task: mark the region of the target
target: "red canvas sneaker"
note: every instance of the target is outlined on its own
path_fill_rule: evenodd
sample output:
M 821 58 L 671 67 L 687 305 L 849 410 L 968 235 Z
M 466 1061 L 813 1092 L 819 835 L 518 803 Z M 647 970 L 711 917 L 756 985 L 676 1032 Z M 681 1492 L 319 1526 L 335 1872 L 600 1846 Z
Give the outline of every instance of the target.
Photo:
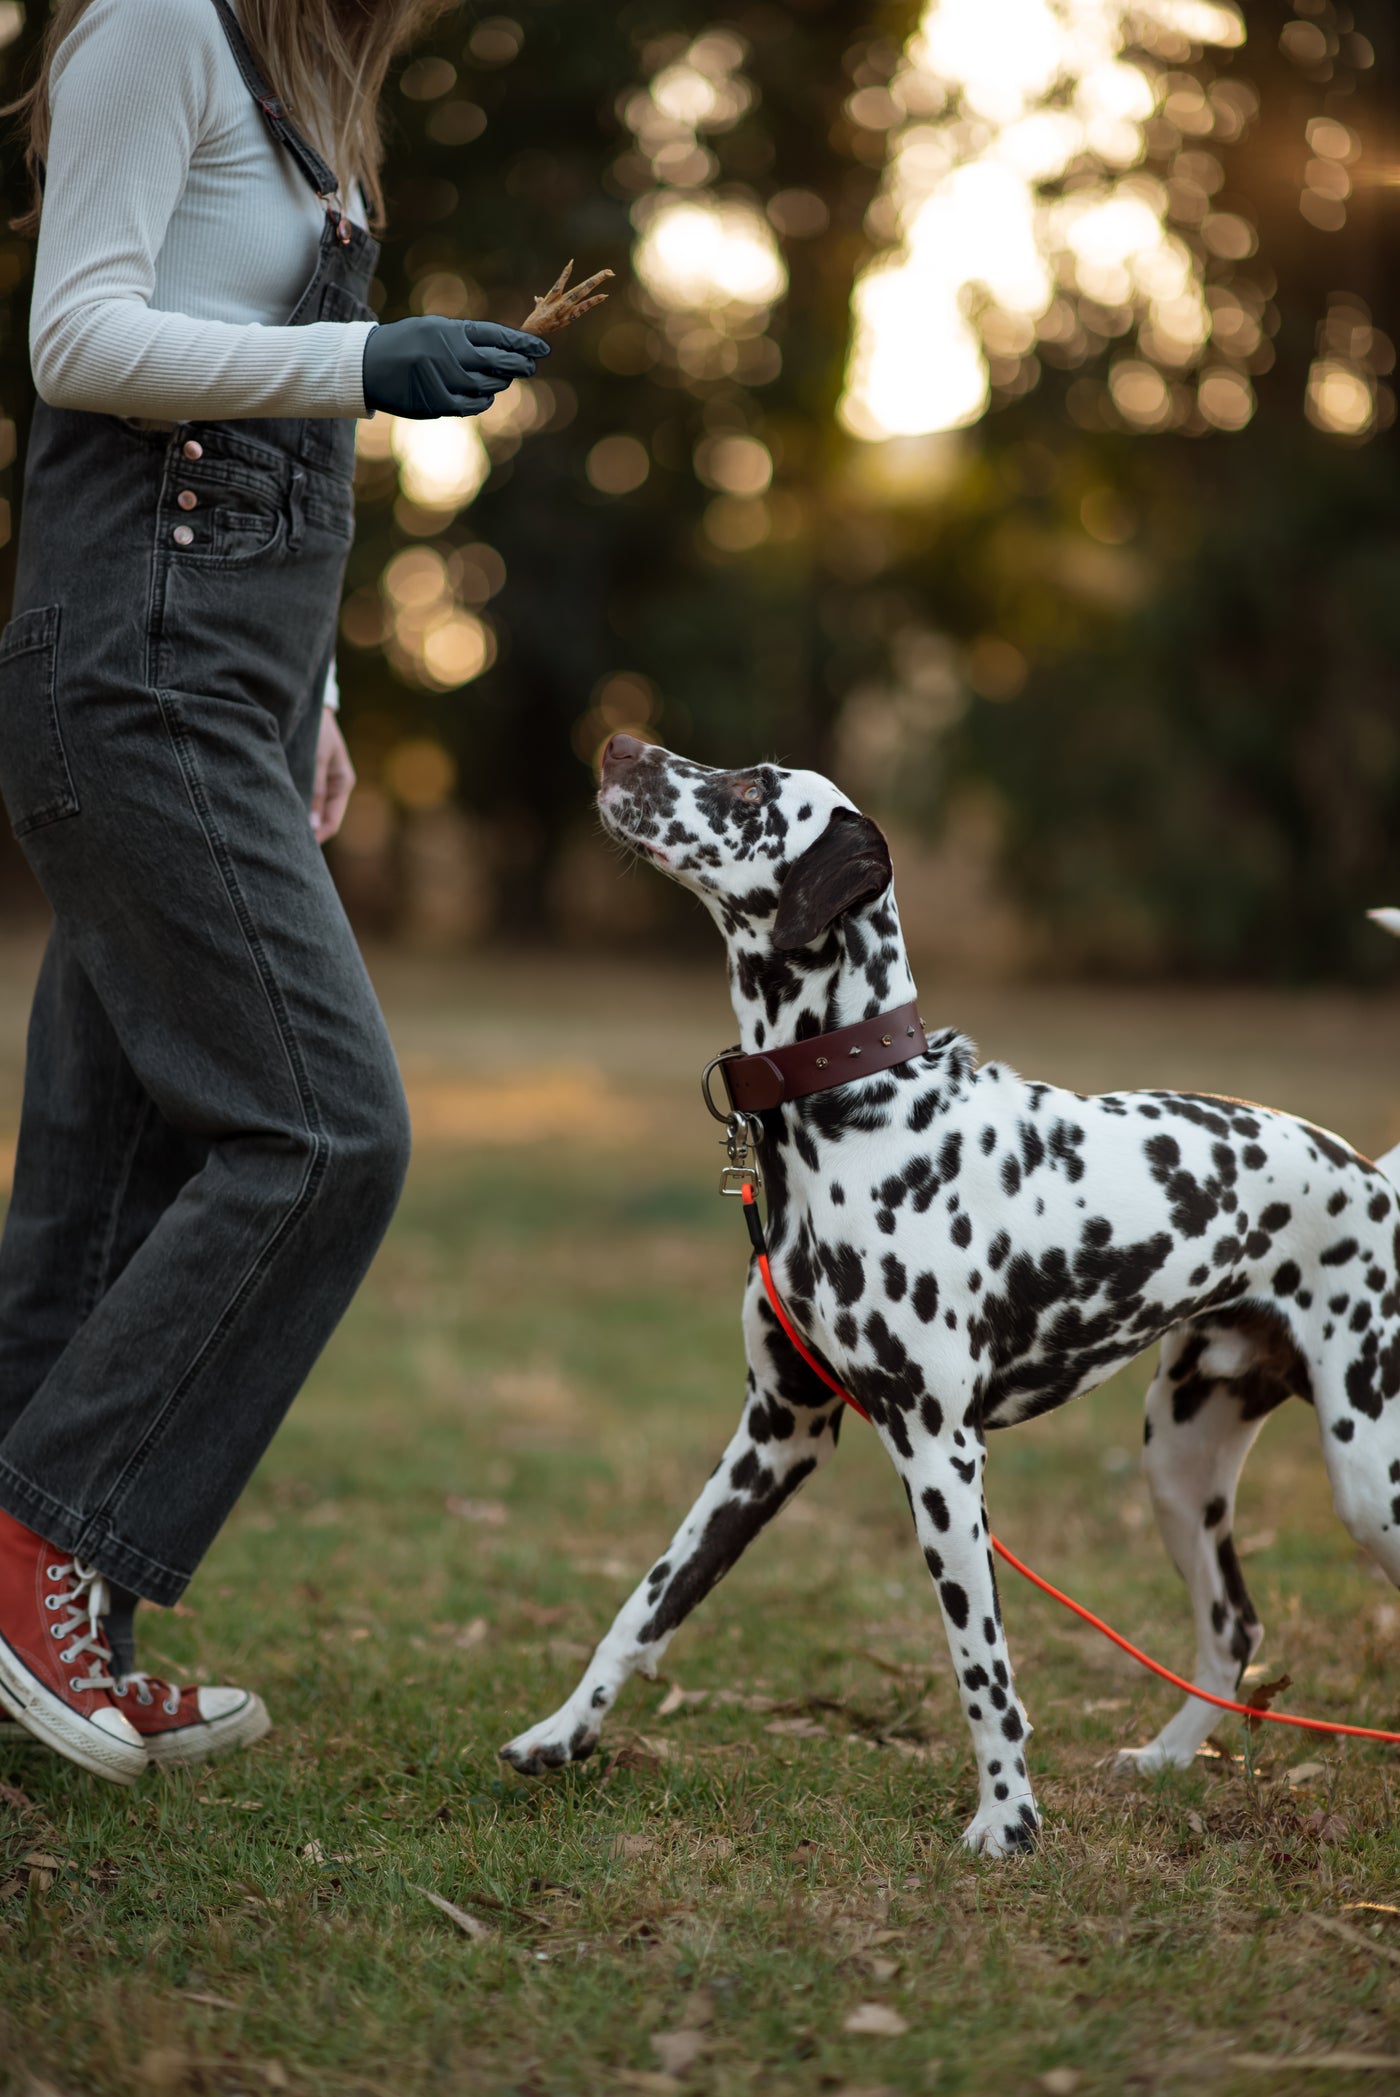
M 122 1784 L 132 1784 L 147 1765 L 148 1749 L 140 1734 L 115 1702 L 116 1686 L 110 1672 L 110 1650 L 101 1622 L 107 1606 L 106 1584 L 101 1575 L 47 1542 L 0 1510 L 0 1704 L 34 1736 L 90 1772 Z
M 120 1708 L 141 1737 L 150 1762 L 166 1767 L 200 1762 L 258 1740 L 268 1732 L 271 1720 L 260 1697 L 246 1690 L 221 1686 L 175 1686 L 139 1671 L 118 1679 L 115 1692 Z

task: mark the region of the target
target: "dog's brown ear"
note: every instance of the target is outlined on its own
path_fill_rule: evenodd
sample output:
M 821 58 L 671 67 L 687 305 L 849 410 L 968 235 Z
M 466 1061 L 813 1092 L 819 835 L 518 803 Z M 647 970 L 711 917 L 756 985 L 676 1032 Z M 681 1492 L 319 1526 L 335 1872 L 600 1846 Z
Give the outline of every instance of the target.
M 783 880 L 773 931 L 773 943 L 780 951 L 791 951 L 813 942 L 844 913 L 874 900 L 892 881 L 892 866 L 886 838 L 873 820 L 853 809 L 836 808 L 823 832 L 792 865 Z

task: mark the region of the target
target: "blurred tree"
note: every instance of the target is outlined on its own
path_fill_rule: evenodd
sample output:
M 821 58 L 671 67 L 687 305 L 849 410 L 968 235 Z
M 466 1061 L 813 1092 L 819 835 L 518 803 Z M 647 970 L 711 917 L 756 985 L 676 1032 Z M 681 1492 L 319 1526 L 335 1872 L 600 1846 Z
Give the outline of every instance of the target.
M 1091 117 L 1068 75 L 1041 98 L 1053 117 L 1083 122 L 1058 162 L 1042 137 L 1034 184 L 1052 279 L 1040 311 L 962 205 L 924 256 L 962 244 L 964 260 L 884 329 L 898 403 L 929 378 L 964 391 L 952 431 L 912 412 L 888 439 L 859 405 L 869 267 L 899 249 L 901 199 L 988 159 L 993 123 L 972 106 L 965 52 L 1000 0 L 742 0 L 728 7 L 632 0 L 611 11 L 519 0 L 504 14 L 454 11 L 390 86 L 391 184 L 378 309 L 521 317 L 567 256 L 618 272 L 610 303 L 560 339 L 540 379 L 471 425 L 362 424 L 361 522 L 348 580 L 341 669 L 347 721 L 364 782 L 340 865 L 357 906 L 391 930 L 417 838 L 465 810 L 489 879 L 477 916 L 515 939 L 548 934 L 568 912 L 577 840 L 590 830 L 591 761 L 611 728 L 635 727 L 720 764 L 767 753 L 832 769 L 873 807 L 935 831 L 968 815 L 993 833 L 1047 965 L 1284 975 L 1366 974 L 1388 958 L 1357 918 L 1389 885 L 1400 773 L 1394 694 L 1397 506 L 1392 471 L 1396 25 L 1381 0 L 1298 0 L 1298 8 L 1170 0 L 1076 12 L 1104 43 Z M 21 450 L 28 392 L 21 242 L 0 248 L 12 295 L 0 344 L 0 405 Z M 1157 291 L 1117 290 L 1096 207 L 1128 200 Z M 0 8 L 10 82 L 35 41 L 37 14 Z M 1002 92 L 1028 61 L 996 67 Z M 675 905 L 668 937 L 694 921 Z

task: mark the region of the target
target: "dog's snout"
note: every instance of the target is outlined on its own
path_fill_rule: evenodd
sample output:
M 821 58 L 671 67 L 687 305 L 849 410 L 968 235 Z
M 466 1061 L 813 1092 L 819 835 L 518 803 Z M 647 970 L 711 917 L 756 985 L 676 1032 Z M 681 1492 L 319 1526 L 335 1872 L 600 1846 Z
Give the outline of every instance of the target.
M 626 733 L 615 733 L 610 737 L 603 754 L 602 769 L 604 775 L 614 774 L 635 763 L 648 746 L 636 737 Z

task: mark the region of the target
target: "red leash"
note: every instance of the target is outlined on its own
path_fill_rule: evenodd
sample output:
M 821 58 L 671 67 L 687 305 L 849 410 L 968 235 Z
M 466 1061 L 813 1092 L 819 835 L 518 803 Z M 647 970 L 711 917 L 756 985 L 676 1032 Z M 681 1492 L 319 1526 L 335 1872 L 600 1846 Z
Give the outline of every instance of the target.
M 1091 1626 L 1152 1673 L 1192 1697 L 1253 1720 L 1278 1723 L 1312 1731 L 1400 1744 L 1400 1733 L 1331 1722 L 1256 1707 L 1207 1693 L 1154 1660 L 1094 1613 L 1041 1577 L 992 1535 L 990 1541 L 997 1554 L 1028 1581 Z M 752 1185 L 746 1182 L 742 1190 L 745 1219 L 769 1303 L 785 1335 L 799 1355 L 825 1385 L 867 1420 L 871 1417 L 859 1403 L 814 1357 L 794 1328 L 773 1282 L 764 1231 Z

